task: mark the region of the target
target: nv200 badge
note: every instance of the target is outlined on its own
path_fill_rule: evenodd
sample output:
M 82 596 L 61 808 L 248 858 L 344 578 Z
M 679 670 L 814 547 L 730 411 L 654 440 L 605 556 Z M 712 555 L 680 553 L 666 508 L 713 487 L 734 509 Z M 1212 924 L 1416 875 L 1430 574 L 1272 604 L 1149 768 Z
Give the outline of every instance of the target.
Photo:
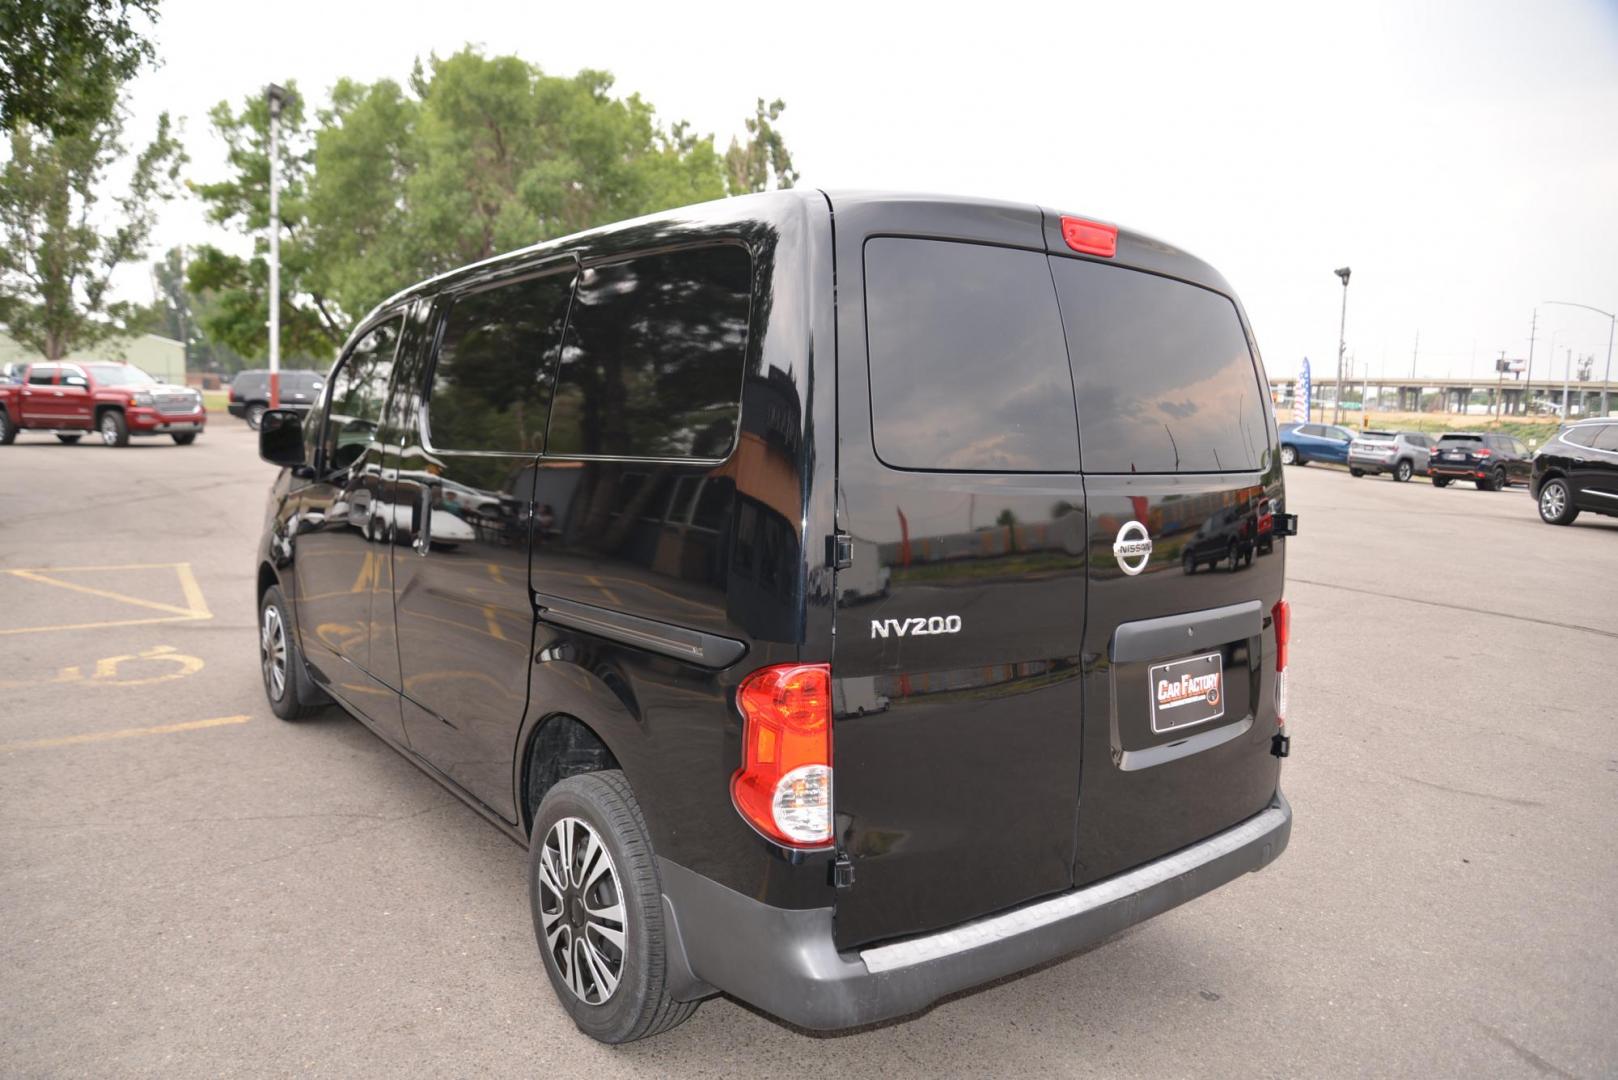
M 1191 726 L 1219 718 L 1224 715 L 1222 656 L 1218 651 L 1207 654 L 1152 666 L 1149 673 L 1149 691 L 1151 698 L 1151 720 L 1153 733 L 1162 733 Z

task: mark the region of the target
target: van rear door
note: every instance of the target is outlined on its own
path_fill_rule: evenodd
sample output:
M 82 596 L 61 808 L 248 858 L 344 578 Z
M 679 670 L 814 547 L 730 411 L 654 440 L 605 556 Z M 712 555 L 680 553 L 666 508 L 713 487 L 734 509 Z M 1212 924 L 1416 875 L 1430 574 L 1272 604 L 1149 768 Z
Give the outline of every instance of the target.
M 1085 516 L 1071 378 L 1037 212 L 911 203 L 882 207 L 837 205 L 839 311 L 838 516 L 848 560 L 835 576 L 834 710 L 834 801 L 838 846 L 852 863 L 853 883 L 836 894 L 836 938 L 840 948 L 939 928 L 1071 887 L 1081 739 L 1081 644 L 1085 607 Z
M 1084 737 L 1074 883 L 1092 882 L 1194 843 L 1265 809 L 1277 789 L 1273 608 L 1282 596 L 1284 548 L 1260 527 L 1264 510 L 1282 505 L 1281 475 L 1265 384 L 1240 311 L 1230 297 L 1212 289 L 1113 263 L 1052 255 L 1050 262 L 1072 364 L 1083 460 L 1089 538 Z

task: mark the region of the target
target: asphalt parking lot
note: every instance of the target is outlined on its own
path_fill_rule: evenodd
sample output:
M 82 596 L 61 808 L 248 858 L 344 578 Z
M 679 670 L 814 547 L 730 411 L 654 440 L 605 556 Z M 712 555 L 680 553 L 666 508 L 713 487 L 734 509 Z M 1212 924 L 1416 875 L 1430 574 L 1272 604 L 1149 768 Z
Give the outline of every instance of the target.
M 1618 520 L 1586 516 L 1566 530 L 1542 526 L 1527 495 L 1364 478 L 1317 466 L 1287 470 L 1291 508 L 1302 520 L 1287 566 L 1295 619 L 1290 757 L 1282 778 L 1297 815 L 1290 850 L 1271 868 L 1058 964 L 955 998 L 904 1022 L 832 1037 L 809 1036 L 723 998 L 665 1037 L 613 1050 L 578 1035 L 554 1000 L 532 941 L 522 851 L 344 714 L 286 725 L 264 704 L 255 657 L 253 559 L 270 472 L 241 423 L 219 416 L 195 447 L 143 441 L 121 451 L 27 435 L 0 454 L 0 1072 L 9 1075 L 639 1075 L 1606 1076 L 1618 1071 L 1618 736 L 1611 688 L 1618 671 Z

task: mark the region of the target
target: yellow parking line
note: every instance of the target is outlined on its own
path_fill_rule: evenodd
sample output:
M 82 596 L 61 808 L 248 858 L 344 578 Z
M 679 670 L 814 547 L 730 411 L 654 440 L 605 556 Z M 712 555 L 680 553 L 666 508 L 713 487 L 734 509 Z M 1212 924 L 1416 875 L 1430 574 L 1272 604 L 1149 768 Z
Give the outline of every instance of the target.
M 193 609 L 181 608 L 177 606 L 125 595 L 111 591 L 74 583 L 54 580 L 40 576 L 37 572 L 25 570 L 9 570 L 12 575 L 34 582 L 58 587 L 69 590 L 163 612 L 173 615 L 200 618 L 209 616 L 200 615 Z M 193 580 L 191 588 L 196 588 Z
M 29 633 L 97 629 L 143 625 L 161 624 L 191 621 L 200 621 L 213 618 L 209 615 L 185 615 L 57 625 L 0 629 L 0 636 Z
M 0 752 L 9 752 L 18 750 L 50 748 L 144 736 L 167 734 L 245 723 L 251 718 L 246 715 L 239 715 L 139 728 L 130 728 L 55 738 L 32 740 L 0 744 Z

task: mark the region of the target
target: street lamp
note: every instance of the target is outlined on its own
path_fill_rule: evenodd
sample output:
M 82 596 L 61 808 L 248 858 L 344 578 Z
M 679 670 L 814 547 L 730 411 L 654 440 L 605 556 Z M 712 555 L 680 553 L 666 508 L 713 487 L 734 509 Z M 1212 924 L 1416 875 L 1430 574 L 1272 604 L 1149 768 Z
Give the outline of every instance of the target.
M 279 338 L 280 330 L 279 307 L 279 190 L 278 131 L 281 114 L 290 99 L 289 91 L 279 85 L 271 84 L 265 89 L 269 116 L 269 210 L 268 323 L 269 345 L 269 386 L 270 408 L 279 409 Z
M 1343 286 L 1342 308 L 1334 409 L 1334 424 L 1341 424 L 1343 383 L 1344 379 L 1344 360 L 1346 344 L 1346 297 L 1351 271 L 1348 266 L 1333 271 L 1341 279 Z
M 1614 330 L 1618 328 L 1618 315 L 1586 304 L 1562 301 L 1544 301 L 1548 304 L 1581 308 L 1604 316 L 1609 319 L 1609 338 L 1603 387 L 1601 397 L 1601 415 L 1606 416 L 1609 412 L 1609 390 L 1612 377 L 1612 359 Z

